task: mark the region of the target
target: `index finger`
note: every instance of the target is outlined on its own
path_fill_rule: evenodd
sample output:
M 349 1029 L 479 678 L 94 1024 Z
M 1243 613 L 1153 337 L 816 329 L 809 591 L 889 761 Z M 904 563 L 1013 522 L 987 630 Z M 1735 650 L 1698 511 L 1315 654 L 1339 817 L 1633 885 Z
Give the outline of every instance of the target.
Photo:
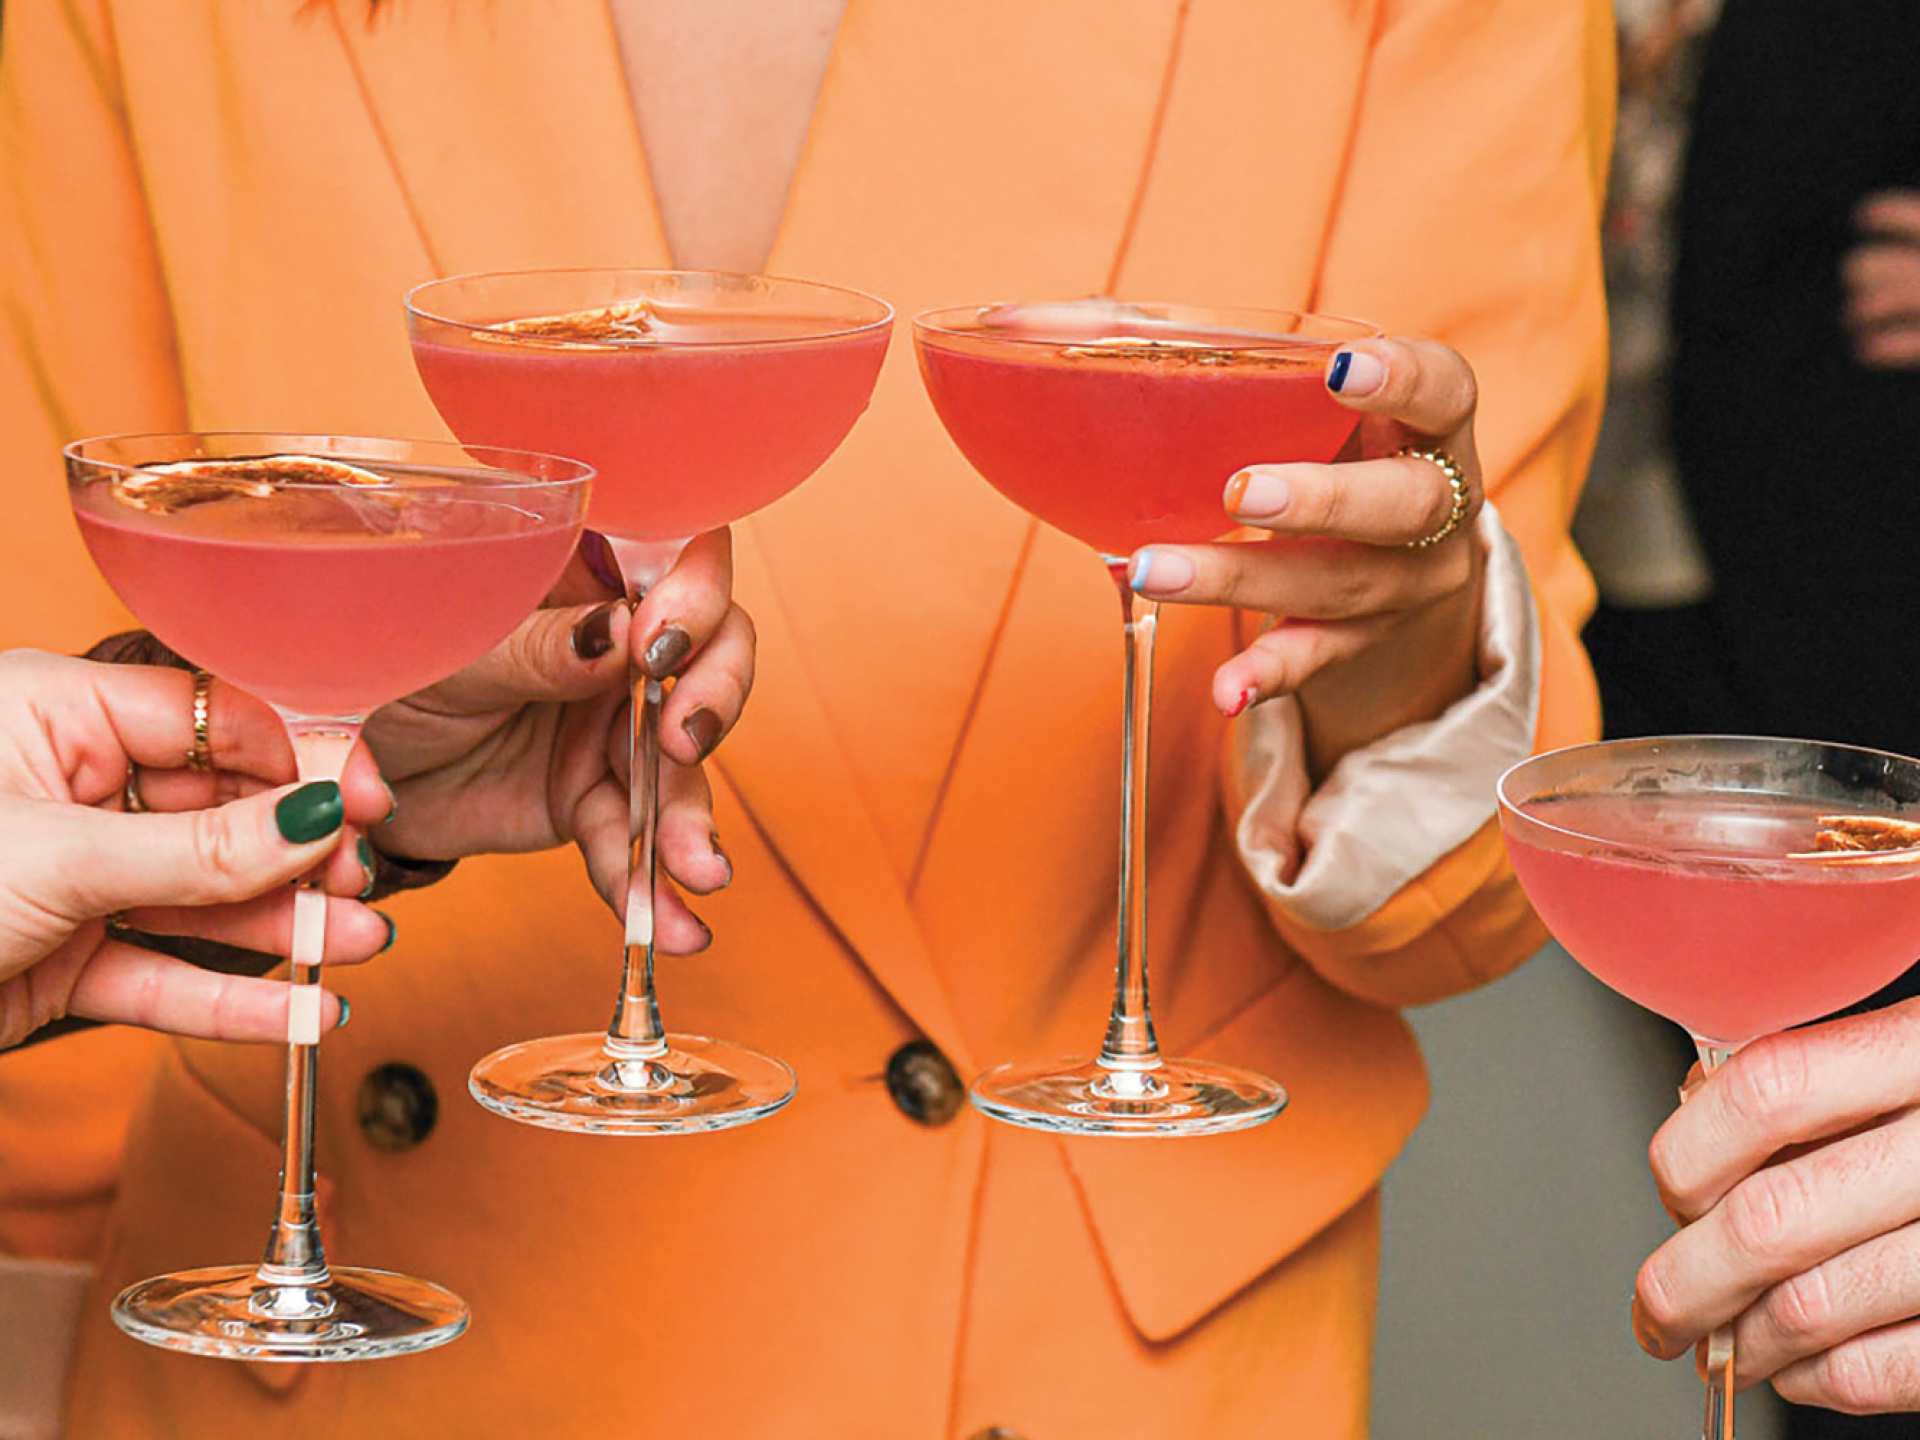
M 656 681 L 675 674 L 712 638 L 731 607 L 732 552 L 730 531 L 724 527 L 695 537 L 663 576 L 647 592 L 635 610 L 629 638 L 635 663 Z
M 73 683 L 43 687 L 50 731 L 77 800 L 90 805 L 110 800 L 124 790 L 129 764 L 153 773 L 142 784 L 141 797 L 155 809 L 203 808 L 232 797 L 221 786 L 241 794 L 257 787 L 233 778 L 275 786 L 297 779 L 295 760 L 282 720 L 267 704 L 214 676 L 208 681 L 205 771 L 188 764 L 196 749 L 193 672 L 161 666 L 109 665 L 66 659 L 61 668 L 71 667 Z M 340 778 L 351 824 L 377 824 L 391 809 L 391 797 L 366 746 L 358 744 Z
M 1654 1136 L 1648 1153 L 1657 1186 L 1670 1207 L 1686 1217 L 1704 1214 L 1741 1181 L 1786 1147 L 1837 1135 L 1876 1117 L 1914 1104 L 1920 1093 L 1920 1001 L 1910 1001 L 1885 1010 L 1768 1037 L 1745 1048 L 1700 1085 Z
M 1347 407 L 1394 421 L 1451 449 L 1467 435 L 1477 407 L 1477 383 L 1472 368 L 1460 353 L 1438 342 L 1418 339 L 1384 338 L 1348 343 L 1330 359 L 1325 378 L 1329 390 Z

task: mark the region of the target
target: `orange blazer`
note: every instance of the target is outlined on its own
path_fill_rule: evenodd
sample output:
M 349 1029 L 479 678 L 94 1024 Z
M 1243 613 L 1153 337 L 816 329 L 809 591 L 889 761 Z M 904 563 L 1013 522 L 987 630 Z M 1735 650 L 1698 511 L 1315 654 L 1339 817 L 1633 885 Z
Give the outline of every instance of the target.
M 1111 987 L 1120 654 L 1112 591 L 1088 554 L 999 499 L 943 437 L 899 334 L 869 413 L 818 477 L 736 531 L 739 595 L 760 626 L 759 681 L 746 718 L 711 768 L 734 886 L 703 908 L 718 937 L 709 955 L 665 964 L 668 1019 L 763 1046 L 797 1066 L 800 1098 L 772 1123 L 677 1142 L 560 1137 L 489 1118 L 464 1095 L 469 1063 L 502 1042 L 600 1023 L 616 976 L 618 933 L 568 854 L 468 861 L 438 889 L 398 900 L 399 948 L 340 982 L 355 1016 L 323 1049 L 318 1144 L 330 1254 L 434 1277 L 473 1303 L 471 1333 L 432 1355 L 338 1368 L 226 1365 L 147 1350 L 112 1331 L 105 1301 L 139 1275 L 259 1252 L 276 1168 L 282 1051 L 105 1034 L 33 1048 L 0 1062 L 0 1250 L 79 1253 L 98 1262 L 68 1400 L 72 1436 L 686 1433 L 714 1437 L 1141 1436 L 1364 1436 L 1379 1180 L 1423 1112 L 1425 1072 L 1398 1007 L 1494 979 L 1541 941 L 1489 825 L 1361 924 L 1317 933 L 1257 894 L 1235 854 L 1207 675 L 1231 649 L 1228 613 L 1168 607 L 1163 624 L 1153 799 L 1153 969 L 1159 1030 L 1174 1046 L 1281 1076 L 1294 1102 L 1279 1122 L 1236 1137 L 1177 1143 L 1062 1142 L 959 1116 L 923 1126 L 891 1102 L 882 1074 L 903 1043 L 931 1040 L 964 1076 L 997 1059 L 1091 1050 Z M 1480 439 L 1497 504 L 1527 554 L 1544 626 L 1543 746 L 1595 734 L 1597 704 L 1576 637 L 1592 593 L 1566 532 L 1602 402 L 1604 331 L 1596 230 L 1612 104 L 1610 11 L 1603 0 L 1047 0 L 850 0 L 769 268 L 874 290 L 901 310 L 971 298 L 1092 293 L 1317 307 L 1444 339 L 1472 358 L 1484 391 Z M 0 68 L 0 432 L 9 521 L 0 528 L 0 641 L 78 649 L 128 621 L 88 564 L 66 511 L 56 448 L 85 432 L 192 427 L 444 434 L 409 362 L 400 296 L 430 275 L 511 266 L 670 263 L 605 6 L 390 0 L 371 21 L 361 0 L 7 0 Z M 438 1097 L 437 1123 L 408 1149 L 374 1146 L 359 1111 L 381 1065 L 410 1065 Z

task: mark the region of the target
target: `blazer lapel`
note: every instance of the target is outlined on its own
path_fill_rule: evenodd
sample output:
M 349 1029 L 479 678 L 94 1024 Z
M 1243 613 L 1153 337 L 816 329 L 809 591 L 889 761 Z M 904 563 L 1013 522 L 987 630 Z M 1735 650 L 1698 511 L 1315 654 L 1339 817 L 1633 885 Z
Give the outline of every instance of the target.
M 434 272 L 444 275 L 486 269 L 572 265 L 668 266 L 670 260 L 608 10 L 600 3 L 406 3 L 385 5 L 372 19 L 362 19 L 363 4 L 334 0 L 315 16 L 337 28 Z
M 933 814 L 1032 523 L 980 481 L 945 439 L 921 392 L 904 323 L 870 409 L 838 456 L 804 487 L 736 530 L 738 592 L 760 625 L 760 684 L 744 721 L 718 757 L 729 781 L 782 858 L 869 971 L 959 1064 L 972 1062 L 907 890 L 906 856 Z M 970 297 L 1091 294 L 1103 288 L 1142 180 L 1181 0 L 1058 0 L 1042 8 L 1011 0 L 945 8 L 895 0 L 850 0 L 768 270 L 850 284 L 888 297 L 902 313 Z M 355 5 L 330 5 L 314 18 L 336 29 L 419 237 L 423 274 L 542 265 L 671 265 L 606 6 L 411 4 L 362 20 Z M 847 542 L 848 513 L 861 513 L 863 532 L 902 539 L 865 552 Z M 896 783 L 910 790 L 916 806 L 888 805 Z M 476 93 L 514 95 L 514 104 L 475 104 Z

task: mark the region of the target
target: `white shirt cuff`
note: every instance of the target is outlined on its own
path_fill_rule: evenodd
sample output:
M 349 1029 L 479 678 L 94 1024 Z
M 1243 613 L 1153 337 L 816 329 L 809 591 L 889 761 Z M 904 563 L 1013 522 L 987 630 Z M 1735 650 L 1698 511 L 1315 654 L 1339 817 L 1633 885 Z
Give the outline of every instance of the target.
M 1540 700 L 1540 638 L 1537 614 L 1520 549 L 1488 503 L 1477 520 L 1475 538 L 1486 556 L 1477 688 L 1434 720 L 1404 728 L 1345 756 L 1317 792 L 1309 788 L 1299 704 L 1288 696 L 1250 710 L 1237 728 L 1238 763 L 1249 799 L 1235 832 L 1240 855 L 1260 889 L 1302 924 L 1323 932 L 1349 928 L 1373 914 L 1399 891 L 1479 830 L 1494 814 L 1498 776 L 1531 753 Z

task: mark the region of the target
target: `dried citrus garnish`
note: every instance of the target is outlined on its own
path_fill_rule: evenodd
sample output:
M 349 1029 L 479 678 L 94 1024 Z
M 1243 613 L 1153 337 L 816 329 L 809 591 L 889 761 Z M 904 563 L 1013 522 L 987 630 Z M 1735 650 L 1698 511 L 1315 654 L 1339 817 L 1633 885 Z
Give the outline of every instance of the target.
M 1876 855 L 1920 849 L 1920 824 L 1883 816 L 1828 815 L 1819 817 L 1814 851 L 1798 852 L 1793 858 L 1816 856 L 1841 857 L 1852 855 Z
M 1097 338 L 1083 343 L 1062 347 L 1058 354 L 1067 359 L 1117 358 L 1183 367 L 1188 366 L 1220 367 L 1224 366 L 1265 367 L 1296 366 L 1302 362 L 1283 356 L 1262 354 L 1251 350 L 1221 348 L 1199 341 L 1121 335 Z
M 392 478 L 345 462 L 307 455 L 277 455 L 260 458 L 199 460 L 145 466 L 112 481 L 111 496 L 125 506 L 150 513 L 169 514 L 202 503 L 235 497 L 270 498 L 278 487 L 288 485 L 335 485 L 358 488 L 391 486 Z
M 598 308 L 498 322 L 478 332 L 481 338 L 512 337 L 515 341 L 545 343 L 568 348 L 587 348 L 652 340 L 651 308 L 644 299 L 633 299 Z

